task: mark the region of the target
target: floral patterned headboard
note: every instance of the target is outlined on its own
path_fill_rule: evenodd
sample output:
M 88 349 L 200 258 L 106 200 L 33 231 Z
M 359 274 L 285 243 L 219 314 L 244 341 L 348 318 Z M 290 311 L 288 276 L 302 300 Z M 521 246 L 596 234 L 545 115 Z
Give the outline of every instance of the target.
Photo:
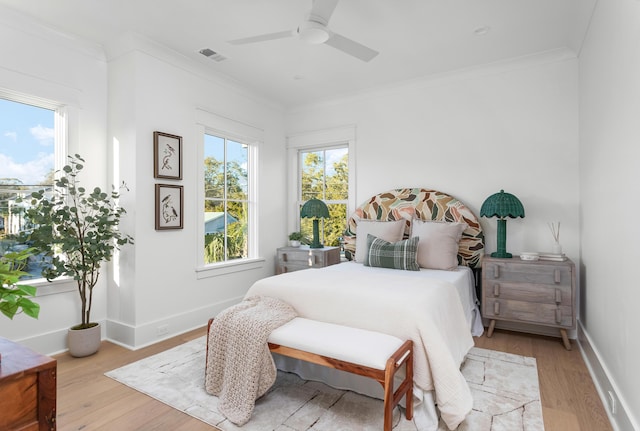
M 480 268 L 484 245 L 484 235 L 480 224 L 475 214 L 460 201 L 447 194 L 433 190 L 418 188 L 393 189 L 373 196 L 358 207 L 349 219 L 344 236 L 344 244 L 347 257 L 355 255 L 355 248 L 358 222 L 362 219 L 388 221 L 406 219 L 404 238 L 408 238 L 410 234 L 411 220 L 415 219 L 454 222 L 456 221 L 468 223 L 468 227 L 463 233 L 459 244 L 458 257 L 459 264 L 468 266 L 472 268 Z

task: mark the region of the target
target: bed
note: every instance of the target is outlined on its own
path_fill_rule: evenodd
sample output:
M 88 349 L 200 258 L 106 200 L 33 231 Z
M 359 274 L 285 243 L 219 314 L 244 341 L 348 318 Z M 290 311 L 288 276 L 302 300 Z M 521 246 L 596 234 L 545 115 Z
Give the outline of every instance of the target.
M 480 335 L 483 329 L 478 308 L 472 269 L 479 267 L 484 245 L 484 237 L 478 219 L 462 202 L 442 192 L 419 188 L 393 190 L 373 196 L 357 208 L 349 219 L 345 237 L 345 254 L 350 261 L 324 268 L 311 269 L 278 275 L 257 281 L 245 296 L 263 295 L 279 298 L 289 303 L 301 317 L 381 332 L 414 341 L 414 400 L 415 420 L 419 430 L 437 429 L 439 415 L 450 429 L 455 429 L 472 409 L 472 399 L 468 386 L 459 369 L 473 343 L 472 335 Z M 332 386 L 382 398 L 381 386 L 372 380 L 288 358 L 276 357 L 278 369 L 295 373 L 308 380 L 320 380 Z

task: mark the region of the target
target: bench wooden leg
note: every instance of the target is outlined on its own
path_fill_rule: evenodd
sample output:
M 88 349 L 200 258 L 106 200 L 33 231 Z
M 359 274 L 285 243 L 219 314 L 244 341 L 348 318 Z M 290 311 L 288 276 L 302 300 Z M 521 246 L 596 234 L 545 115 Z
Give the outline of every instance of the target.
M 393 409 L 399 404 L 403 397 L 405 397 L 406 409 L 406 418 L 410 421 L 413 417 L 412 393 L 413 395 L 413 344 L 411 340 L 407 340 L 395 354 L 391 356 L 387 362 L 383 384 L 385 393 L 384 396 L 384 431 L 392 431 Z M 403 364 L 406 364 L 405 371 L 405 378 L 395 392 L 394 390 L 394 380 L 396 372 L 400 369 Z

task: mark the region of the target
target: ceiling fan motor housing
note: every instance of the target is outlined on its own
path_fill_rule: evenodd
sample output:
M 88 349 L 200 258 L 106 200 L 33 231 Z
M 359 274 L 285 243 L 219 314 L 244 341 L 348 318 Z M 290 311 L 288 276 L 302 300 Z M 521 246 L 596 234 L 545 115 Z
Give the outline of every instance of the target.
M 304 22 L 296 29 L 300 39 L 312 44 L 320 44 L 324 43 L 328 40 L 331 35 L 329 31 L 326 26 L 321 23 L 309 20 Z

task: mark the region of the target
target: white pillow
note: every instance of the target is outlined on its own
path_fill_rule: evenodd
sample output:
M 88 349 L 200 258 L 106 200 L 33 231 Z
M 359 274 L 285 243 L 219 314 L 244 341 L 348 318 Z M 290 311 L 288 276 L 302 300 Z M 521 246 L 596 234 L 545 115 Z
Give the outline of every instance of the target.
M 368 248 L 367 239 L 368 234 L 372 235 L 392 243 L 402 240 L 406 223 L 406 220 L 391 221 L 363 220 L 358 221 L 356 232 L 356 240 L 355 261 L 359 263 L 363 263 L 366 257 Z
M 411 237 L 419 237 L 417 260 L 420 267 L 431 269 L 449 270 L 454 269 L 458 266 L 458 261 L 457 257 L 460 239 L 463 232 L 468 226 L 466 223 L 416 220 L 413 220 Z

